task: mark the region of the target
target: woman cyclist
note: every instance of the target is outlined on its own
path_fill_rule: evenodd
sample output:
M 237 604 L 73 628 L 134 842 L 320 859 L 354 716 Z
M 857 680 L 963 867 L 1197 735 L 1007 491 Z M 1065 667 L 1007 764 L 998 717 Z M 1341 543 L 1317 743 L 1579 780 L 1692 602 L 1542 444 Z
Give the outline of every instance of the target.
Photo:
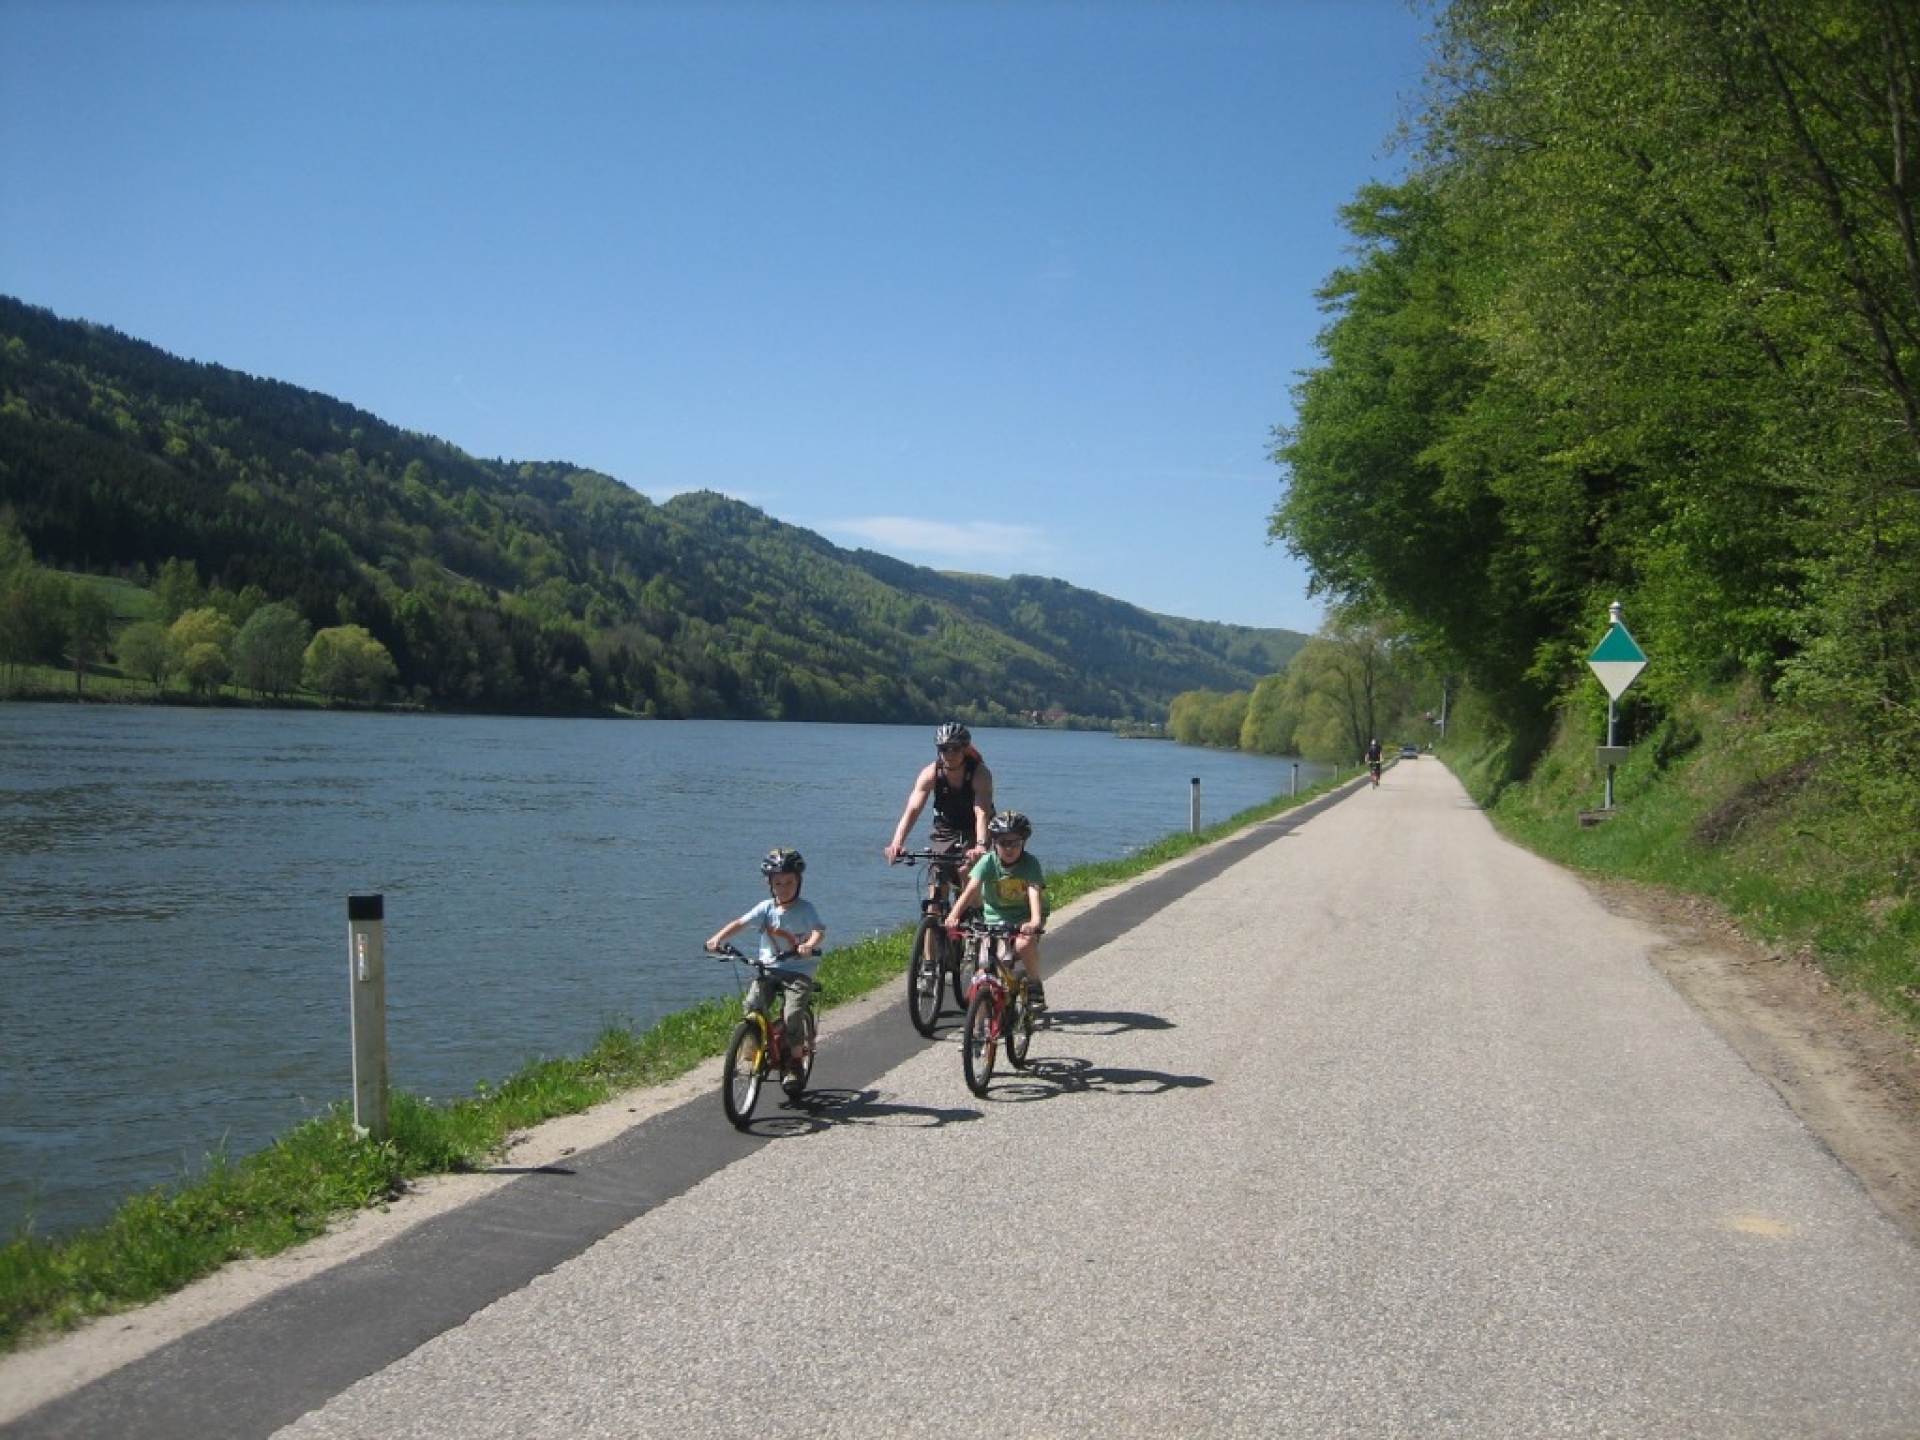
M 922 811 L 932 802 L 933 816 L 930 848 L 948 854 L 956 864 L 967 864 L 987 854 L 989 821 L 993 813 L 993 775 L 971 740 L 970 730 L 962 723 L 949 721 L 938 726 L 935 732 L 936 759 L 919 771 L 892 837 L 882 852 L 889 864 L 897 862 Z

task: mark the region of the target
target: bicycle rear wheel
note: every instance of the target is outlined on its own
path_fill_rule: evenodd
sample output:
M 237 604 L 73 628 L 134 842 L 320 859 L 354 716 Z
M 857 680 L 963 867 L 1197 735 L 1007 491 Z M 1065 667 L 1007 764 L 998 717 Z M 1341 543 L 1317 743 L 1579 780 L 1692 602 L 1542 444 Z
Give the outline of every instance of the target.
M 909 1014 L 915 1029 L 924 1036 L 932 1037 L 941 1008 L 941 987 L 948 943 L 947 935 L 934 916 L 925 915 L 915 932 L 907 976 Z
M 967 1009 L 962 1048 L 964 1074 L 969 1089 L 977 1096 L 985 1097 L 993 1073 L 998 1045 L 999 1006 L 990 988 L 983 986 L 975 993 Z
M 815 1018 L 810 1008 L 790 1013 L 786 1023 L 786 1037 L 788 1064 L 781 1081 L 782 1087 L 788 1097 L 797 1099 L 806 1089 L 814 1059 L 817 1031 Z
M 722 1101 L 727 1118 L 737 1128 L 746 1128 L 756 1107 L 766 1070 L 766 1054 L 759 1027 L 748 1018 L 736 1025 L 726 1052 L 723 1071 Z
M 1025 1069 L 1033 1030 L 1033 1023 L 1026 986 L 1022 983 L 1010 989 L 1004 1018 L 1005 1048 L 1009 1063 L 1016 1069 Z

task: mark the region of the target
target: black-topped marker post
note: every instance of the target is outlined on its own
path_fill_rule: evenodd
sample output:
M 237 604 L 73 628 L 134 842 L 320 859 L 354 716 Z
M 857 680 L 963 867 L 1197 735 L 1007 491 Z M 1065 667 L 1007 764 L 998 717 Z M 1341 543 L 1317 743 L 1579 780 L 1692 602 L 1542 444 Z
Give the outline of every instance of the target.
M 353 1059 L 354 1122 L 357 1132 L 381 1142 L 389 1136 L 388 1069 L 385 1035 L 384 940 L 384 895 L 361 894 L 348 896 L 349 944 L 349 978 Z

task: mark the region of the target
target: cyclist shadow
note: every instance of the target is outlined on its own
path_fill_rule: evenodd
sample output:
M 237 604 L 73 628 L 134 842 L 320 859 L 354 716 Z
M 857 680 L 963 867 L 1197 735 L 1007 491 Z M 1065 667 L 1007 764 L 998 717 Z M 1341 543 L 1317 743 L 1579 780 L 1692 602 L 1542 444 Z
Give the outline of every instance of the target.
M 995 1098 L 1032 1101 L 1094 1091 L 1119 1094 L 1154 1095 L 1184 1089 L 1204 1088 L 1214 1083 L 1211 1078 L 1113 1066 L 1097 1066 L 1076 1056 L 1035 1056 L 1026 1067 L 1005 1080 L 996 1075 L 992 1088 Z
M 806 1091 L 797 1099 L 783 1098 L 777 1112 L 757 1117 L 746 1128 L 746 1133 L 770 1137 L 820 1133 L 838 1125 L 859 1124 L 901 1128 L 932 1128 L 982 1118 L 979 1110 L 922 1106 L 886 1099 L 875 1089 L 854 1090 L 821 1088 Z
M 1131 1031 L 1168 1030 L 1174 1027 L 1174 1022 L 1160 1016 L 1136 1012 L 1109 1012 L 1061 1009 L 1047 1011 L 1047 1028 L 1099 1036 L 1115 1035 Z

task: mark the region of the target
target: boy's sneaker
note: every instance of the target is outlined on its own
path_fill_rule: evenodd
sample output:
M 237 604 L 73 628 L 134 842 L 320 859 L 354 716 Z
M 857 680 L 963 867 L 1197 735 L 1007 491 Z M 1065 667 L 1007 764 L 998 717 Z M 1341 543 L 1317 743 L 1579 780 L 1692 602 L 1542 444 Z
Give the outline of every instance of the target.
M 1048 1007 L 1043 985 L 1037 981 L 1028 981 L 1026 988 L 1029 1012 L 1037 1016 L 1045 1014 Z

